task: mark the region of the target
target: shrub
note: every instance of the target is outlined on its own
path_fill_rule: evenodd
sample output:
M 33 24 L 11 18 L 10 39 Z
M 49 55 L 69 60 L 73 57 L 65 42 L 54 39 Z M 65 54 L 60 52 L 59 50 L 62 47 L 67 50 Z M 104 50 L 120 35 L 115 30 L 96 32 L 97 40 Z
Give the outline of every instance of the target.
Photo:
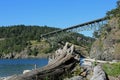
M 54 49 L 50 47 L 50 48 L 44 50 L 43 53 L 48 54 L 46 53 L 51 53 Z
M 108 33 L 111 31 L 111 27 L 107 27 L 106 29 Z
M 119 63 L 109 64 L 104 64 L 103 67 L 104 71 L 109 75 L 111 76 L 118 77 L 120 74 L 120 61 Z
M 76 69 L 73 74 L 75 76 L 76 76 L 80 75 L 81 71 L 80 65 L 78 64 L 77 63 Z
M 119 39 L 115 41 L 118 43 L 120 43 L 120 39 Z

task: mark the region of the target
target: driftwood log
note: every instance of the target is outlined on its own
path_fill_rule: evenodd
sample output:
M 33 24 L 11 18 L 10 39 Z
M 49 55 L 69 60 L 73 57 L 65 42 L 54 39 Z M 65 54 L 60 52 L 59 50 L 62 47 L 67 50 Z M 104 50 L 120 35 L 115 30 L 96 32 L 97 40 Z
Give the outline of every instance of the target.
M 45 66 L 41 68 L 39 68 L 35 70 L 33 70 L 25 74 L 19 75 L 15 77 L 13 77 L 10 79 L 8 80 L 61 80 L 63 76 L 64 75 L 68 73 L 75 67 L 76 63 L 80 62 L 79 61 L 79 57 L 77 53 L 76 55 L 74 52 L 74 45 L 71 45 L 71 47 L 68 47 L 69 44 L 67 42 L 66 45 L 62 48 L 64 49 L 61 49 L 57 50 L 55 54 L 51 57 L 49 57 L 49 60 L 48 65 Z

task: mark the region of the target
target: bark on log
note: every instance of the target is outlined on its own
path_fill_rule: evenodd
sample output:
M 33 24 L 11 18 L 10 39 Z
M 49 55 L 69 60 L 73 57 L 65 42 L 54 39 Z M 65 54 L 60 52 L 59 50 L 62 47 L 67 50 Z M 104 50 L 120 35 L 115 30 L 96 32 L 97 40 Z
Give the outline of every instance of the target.
M 32 71 L 25 74 L 19 75 L 16 77 L 14 77 L 8 80 L 45 80 L 47 78 L 49 80 L 61 80 L 61 77 L 65 74 L 71 71 L 75 66 L 75 64 L 79 61 L 75 59 L 75 55 L 76 57 L 75 53 L 74 55 L 70 53 L 66 53 L 69 52 L 67 50 L 65 51 L 65 49 L 63 49 L 64 51 L 61 52 L 63 52 L 60 56 L 56 56 L 58 57 L 56 58 L 50 63 L 44 67 L 39 69 L 33 70 Z M 73 45 L 72 48 L 74 49 Z M 67 48 L 66 46 L 68 45 L 64 46 Z M 73 51 L 72 49 L 71 51 Z

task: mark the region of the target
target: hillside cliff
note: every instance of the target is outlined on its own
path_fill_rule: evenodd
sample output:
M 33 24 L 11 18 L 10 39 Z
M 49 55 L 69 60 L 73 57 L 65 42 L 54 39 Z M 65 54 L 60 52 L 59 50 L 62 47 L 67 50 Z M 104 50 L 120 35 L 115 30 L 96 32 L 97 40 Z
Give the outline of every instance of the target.
M 110 19 L 107 24 L 102 27 L 104 28 L 101 28 L 98 32 L 100 33 L 99 38 L 98 37 L 94 43 L 93 43 L 90 53 L 90 57 L 93 58 L 99 59 L 102 60 L 113 60 L 113 59 L 117 60 L 119 59 L 120 61 L 120 7 L 116 7 L 118 8 L 112 10 L 107 13 L 107 14 L 110 18 Z

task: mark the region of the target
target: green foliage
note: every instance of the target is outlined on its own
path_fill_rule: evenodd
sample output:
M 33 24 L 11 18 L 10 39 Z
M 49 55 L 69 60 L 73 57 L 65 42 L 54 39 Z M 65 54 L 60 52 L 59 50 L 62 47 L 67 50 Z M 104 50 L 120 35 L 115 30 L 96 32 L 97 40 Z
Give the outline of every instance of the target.
M 19 37 L 14 38 L 16 37 L 12 38 L 8 38 L 2 41 L 0 41 L 0 53 L 7 53 L 5 54 L 12 52 L 19 52 L 24 49 L 24 47 L 28 46 L 27 45 L 27 41 Z
M 38 52 L 38 50 L 39 49 L 35 48 L 31 51 L 31 55 L 37 56 Z
M 28 55 L 32 55 L 32 52 L 31 47 L 28 47 L 27 49 L 27 53 Z
M 117 38 L 116 43 L 120 43 L 120 39 L 118 39 Z
M 54 50 L 56 49 L 50 47 L 50 48 L 47 49 L 42 52 L 46 54 L 49 53 L 50 53 Z
M 112 30 L 111 27 L 106 27 L 106 30 L 108 33 Z
M 96 59 L 93 63 L 93 67 L 97 66 L 97 61 Z
M 118 8 L 112 9 L 112 10 L 107 12 L 107 16 L 111 18 L 115 18 L 114 17 L 118 19 L 119 19 L 118 21 L 119 27 L 120 29 L 120 9 L 120 5 L 118 6 L 116 7 Z M 119 0 L 119 2 L 120 2 L 120 1 Z
M 49 79 L 46 75 L 45 80 L 49 80 Z
M 70 34 L 70 35 L 63 37 L 62 40 L 59 41 L 69 42 L 72 43 L 76 45 L 83 46 L 91 47 L 92 43 L 96 40 L 94 38 L 88 37 L 78 33 L 67 33 Z
M 64 74 L 64 76 L 63 74 L 60 80 L 66 79 L 67 78 L 71 78 L 72 77 L 72 73 L 70 71 L 66 70 Z
M 73 76 L 79 76 L 81 72 L 81 69 L 80 64 L 77 64 L 76 69 L 73 74 Z
M 120 6 L 116 7 L 118 8 L 112 9 L 112 10 L 107 12 L 107 15 L 110 17 L 120 17 Z
M 119 63 L 109 64 L 104 64 L 103 67 L 104 70 L 108 75 L 118 77 L 120 74 L 120 61 Z
M 80 66 L 81 65 L 77 63 L 75 68 L 73 72 L 72 73 L 67 71 L 66 70 L 66 74 L 64 76 L 63 74 L 63 79 L 67 80 L 67 78 L 70 78 L 75 76 L 79 76 L 80 75 L 82 71 L 80 70 L 82 70 Z
M 56 28 L 55 28 L 44 26 L 30 26 L 20 25 L 16 25 L 14 26 L 9 26 L 5 27 L 7 26 L 0 27 L 0 38 L 9 38 L 13 37 L 11 38 L 16 37 L 22 37 L 28 40 L 35 40 L 39 39 L 38 35 L 39 36 L 42 34 L 50 32 L 55 30 L 59 30 Z
M 29 47 L 36 46 L 37 46 L 37 48 L 33 49 L 29 48 L 28 50 L 28 54 L 31 55 L 37 55 L 40 51 L 38 47 L 39 47 L 37 44 L 41 44 L 40 37 L 41 34 L 43 34 L 56 30 L 58 30 L 58 28 L 53 28 L 45 26 L 31 26 L 19 25 L 15 25 L 13 26 L 6 26 L 0 27 L 0 39 L 4 39 L 5 40 L 0 40 L 0 53 L 2 54 L 6 53 L 5 54 L 9 53 L 18 52 L 18 53 L 25 49 L 29 46 Z M 86 46 L 90 47 L 87 49 L 90 50 L 91 45 L 94 40 L 93 38 L 89 37 L 85 37 L 84 35 L 76 33 L 66 32 L 66 34 L 71 34 L 67 36 L 63 36 L 63 35 L 64 34 L 60 35 L 64 37 L 60 39 L 56 39 L 58 38 L 54 37 L 55 40 L 49 41 L 50 47 L 45 50 L 43 49 L 42 51 L 45 53 L 49 53 L 56 50 L 59 46 L 58 47 L 58 42 L 62 41 L 64 42 L 68 42 L 78 45 L 82 46 Z M 35 41 L 37 43 L 32 43 L 31 41 Z
M 97 31 L 94 31 L 93 35 L 95 38 L 99 38 L 100 36 L 98 29 Z
M 20 52 L 26 48 L 27 46 L 31 45 L 30 40 L 36 40 L 40 39 L 39 36 L 44 33 L 51 32 L 49 31 L 57 30 L 57 28 L 52 28 L 45 26 L 46 27 L 42 26 L 41 27 L 39 26 L 28 26 L 20 25 L 16 25 L 14 26 L 0 27 L 0 38 L 1 38 L 3 39 L 4 37 L 4 40 L 0 40 L 0 53 L 3 53 L 8 54 L 6 53 Z M 30 50 L 28 54 L 31 55 L 31 54 L 35 55 L 39 54 L 37 53 L 39 52 L 35 49 L 31 51 L 33 52 L 30 53 Z

